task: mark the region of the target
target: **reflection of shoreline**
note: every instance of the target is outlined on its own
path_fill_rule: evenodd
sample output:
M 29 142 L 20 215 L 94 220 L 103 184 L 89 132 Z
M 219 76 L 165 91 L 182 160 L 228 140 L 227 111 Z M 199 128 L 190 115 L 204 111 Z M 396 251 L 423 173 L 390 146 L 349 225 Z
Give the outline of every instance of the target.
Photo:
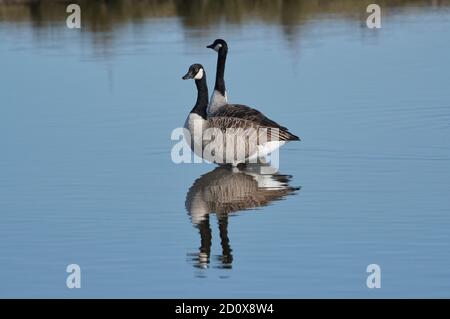
M 192 1 L 176 0 L 159 1 L 155 0 L 145 0 L 141 1 L 125 0 L 99 1 L 81 0 L 76 2 L 82 6 L 82 18 L 83 24 L 88 31 L 98 32 L 115 30 L 120 25 L 156 18 L 179 18 L 184 27 L 193 29 L 216 25 L 225 22 L 229 24 L 238 25 L 252 21 L 281 26 L 286 36 L 292 36 L 292 26 L 303 25 L 307 23 L 327 16 L 339 19 L 349 19 L 360 20 L 365 18 L 367 5 L 373 2 L 372 0 L 345 0 L 335 1 L 331 0 L 311 1 L 291 0 L 287 1 L 277 0 L 272 1 L 260 0 L 226 0 L 221 1 L 213 0 L 196 0 Z M 65 6 L 71 1 L 55 0 L 0 0 L 0 22 L 31 22 L 33 27 L 54 27 L 56 22 L 66 20 Z M 421 9 L 429 7 L 450 7 L 450 0 L 380 0 L 376 1 L 387 13 L 402 9 Z M 195 36 L 195 32 L 188 35 Z
M 288 195 L 294 194 L 300 188 L 289 186 L 291 176 L 267 172 L 272 168 L 264 165 L 250 164 L 237 170 L 227 166 L 220 166 L 198 178 L 190 188 L 186 197 L 186 209 L 191 218 L 192 224 L 199 230 L 201 243 L 198 253 L 192 254 L 195 267 L 206 268 L 210 262 L 212 239 L 212 233 L 210 225 L 210 214 L 215 213 L 217 217 L 222 250 L 222 254 L 218 256 L 221 268 L 231 268 L 233 257 L 228 234 L 228 223 L 229 213 L 266 206 L 275 201 L 284 199 Z

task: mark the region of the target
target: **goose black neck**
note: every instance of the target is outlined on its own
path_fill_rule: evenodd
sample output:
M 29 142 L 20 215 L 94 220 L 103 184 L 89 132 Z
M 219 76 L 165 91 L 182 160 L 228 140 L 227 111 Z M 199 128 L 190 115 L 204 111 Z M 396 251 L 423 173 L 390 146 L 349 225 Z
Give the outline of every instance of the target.
M 195 113 L 199 115 L 204 119 L 206 119 L 206 111 L 208 104 L 208 91 L 206 79 L 206 74 L 204 74 L 202 78 L 198 80 L 195 80 L 196 85 L 198 94 L 197 95 L 197 99 L 196 103 L 191 112 L 191 113 Z
M 223 95 L 225 95 L 225 83 L 224 78 L 225 66 L 227 54 L 227 48 L 221 48 L 218 53 L 217 68 L 216 75 L 215 90 L 219 92 Z

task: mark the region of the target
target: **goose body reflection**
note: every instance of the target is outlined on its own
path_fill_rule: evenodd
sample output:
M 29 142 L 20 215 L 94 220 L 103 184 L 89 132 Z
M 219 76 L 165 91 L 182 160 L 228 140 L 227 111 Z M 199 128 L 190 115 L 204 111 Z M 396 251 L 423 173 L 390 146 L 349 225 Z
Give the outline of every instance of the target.
M 239 168 L 233 168 L 229 166 L 220 166 L 198 178 L 190 188 L 187 194 L 185 205 L 193 225 L 200 230 L 201 244 L 199 253 L 194 254 L 193 260 L 196 267 L 206 268 L 210 262 L 212 235 L 210 224 L 210 214 L 215 213 L 217 217 L 222 249 L 222 255 L 218 256 L 220 267 L 231 268 L 233 258 L 228 233 L 228 218 L 230 213 L 266 206 L 274 201 L 283 199 L 288 195 L 293 194 L 301 188 L 288 185 L 292 176 L 275 173 L 275 169 L 267 165 L 248 164 Z

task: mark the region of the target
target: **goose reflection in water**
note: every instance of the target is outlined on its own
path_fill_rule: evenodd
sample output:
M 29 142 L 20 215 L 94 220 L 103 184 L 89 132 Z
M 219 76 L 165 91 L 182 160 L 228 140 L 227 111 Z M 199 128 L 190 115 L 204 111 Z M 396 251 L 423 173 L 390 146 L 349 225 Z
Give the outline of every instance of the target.
M 222 250 L 222 255 L 218 256 L 220 268 L 231 268 L 233 260 L 232 250 L 228 236 L 228 218 L 231 213 L 268 205 L 274 201 L 283 199 L 288 195 L 293 194 L 301 188 L 288 185 L 292 176 L 276 173 L 274 169 L 268 165 L 248 164 L 235 169 L 230 166 L 220 166 L 198 178 L 190 188 L 187 194 L 185 205 L 194 227 L 199 229 L 201 240 L 201 245 L 198 253 L 191 254 L 195 267 L 202 268 L 207 268 L 210 263 L 212 236 L 210 224 L 210 214 L 215 212 L 217 217 Z

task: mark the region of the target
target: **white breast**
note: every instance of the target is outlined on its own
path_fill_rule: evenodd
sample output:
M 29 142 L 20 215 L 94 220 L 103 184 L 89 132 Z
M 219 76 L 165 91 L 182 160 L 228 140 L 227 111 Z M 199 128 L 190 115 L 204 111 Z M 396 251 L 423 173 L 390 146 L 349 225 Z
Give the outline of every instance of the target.
M 202 138 L 204 127 L 206 121 L 199 115 L 195 113 L 189 113 L 184 126 L 189 132 L 189 136 L 185 136 L 185 140 L 197 156 L 202 157 Z M 196 145 L 196 147 L 193 146 Z

